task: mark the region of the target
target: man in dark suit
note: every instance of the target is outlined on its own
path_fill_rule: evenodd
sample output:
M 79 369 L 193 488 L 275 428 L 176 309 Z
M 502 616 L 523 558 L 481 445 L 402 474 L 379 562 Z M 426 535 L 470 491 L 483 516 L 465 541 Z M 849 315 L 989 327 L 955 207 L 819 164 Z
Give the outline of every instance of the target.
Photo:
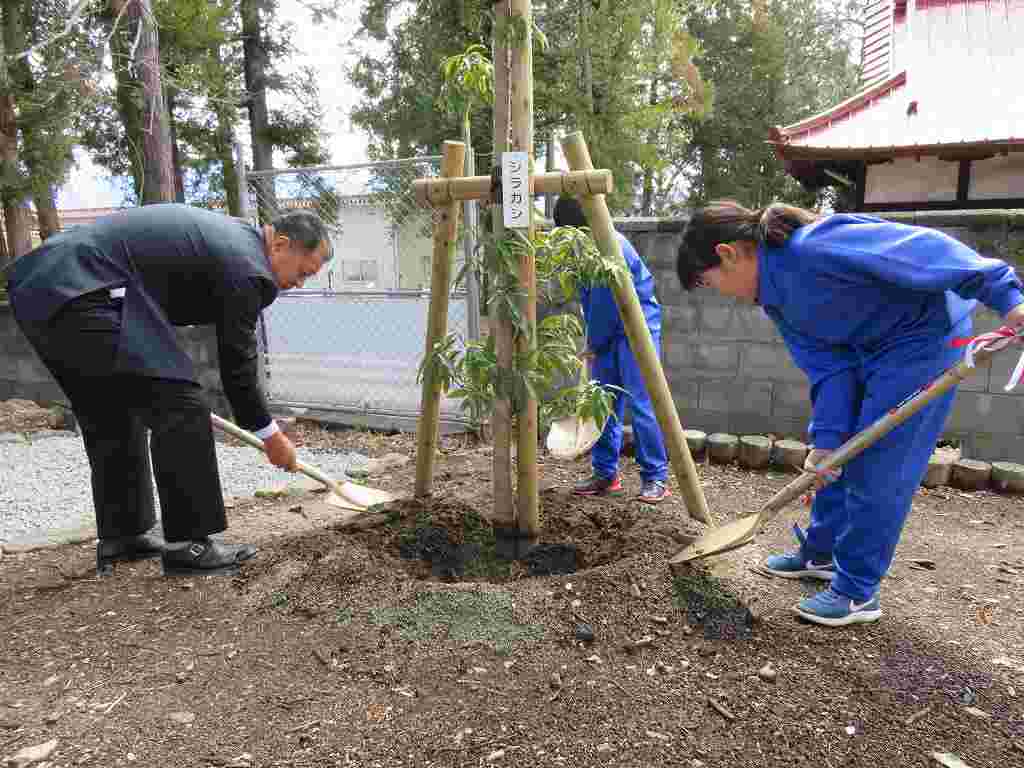
M 258 379 L 256 329 L 259 314 L 284 289 L 299 287 L 331 258 L 329 235 L 322 221 L 308 210 L 284 214 L 262 229 L 219 213 L 179 204 L 160 204 L 129 209 L 54 236 L 9 266 L 9 298 L 18 324 L 69 399 L 80 424 L 92 475 L 92 489 L 98 530 L 97 566 L 100 573 L 109 572 L 114 562 L 161 556 L 165 575 L 235 573 L 238 563 L 256 554 L 253 546 L 228 544 L 210 536 L 227 528 L 210 415 L 193 363 L 179 343 L 173 326 L 216 325 L 221 379 L 237 423 L 263 438 L 270 463 L 294 472 L 296 450 L 271 417 Z M 163 540 L 157 533 L 152 476 L 161 501 Z

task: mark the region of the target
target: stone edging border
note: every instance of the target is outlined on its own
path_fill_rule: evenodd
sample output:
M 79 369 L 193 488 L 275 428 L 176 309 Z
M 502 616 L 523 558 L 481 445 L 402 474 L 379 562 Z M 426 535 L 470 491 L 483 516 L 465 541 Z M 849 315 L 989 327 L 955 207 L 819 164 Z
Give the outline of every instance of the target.
M 709 435 L 699 430 L 683 430 L 693 458 L 704 456 L 715 464 L 729 464 L 735 462 L 746 469 L 764 469 L 771 466 L 799 471 L 811 447 L 795 440 L 777 440 L 761 435 L 747 435 L 739 436 L 726 433 L 713 433 Z M 967 491 L 991 490 L 1003 494 L 1024 493 L 1024 465 L 1008 462 L 987 462 L 961 457 L 958 449 L 939 447 L 933 453 L 921 485 L 927 488 L 948 486 Z

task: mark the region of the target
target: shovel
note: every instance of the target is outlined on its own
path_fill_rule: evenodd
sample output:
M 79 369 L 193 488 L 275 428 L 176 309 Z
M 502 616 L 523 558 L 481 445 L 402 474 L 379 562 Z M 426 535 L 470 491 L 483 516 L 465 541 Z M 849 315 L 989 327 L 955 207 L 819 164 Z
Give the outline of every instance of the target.
M 365 511 L 369 506 L 394 501 L 396 497 L 387 492 L 346 481 L 339 483 L 314 467 L 297 460 L 297 470 L 323 484 L 331 491 L 325 502 L 331 506 L 354 511 Z M 211 412 L 211 418 L 215 426 L 265 453 L 264 442 L 253 434 Z
M 573 460 L 588 452 L 598 440 L 603 432 L 604 424 L 598 425 L 593 418 L 582 419 L 576 414 L 551 423 L 546 442 L 547 449 L 556 459 Z M 579 385 L 584 385 L 589 377 L 589 363 L 585 362 L 580 368 Z M 584 349 L 587 343 L 585 336 Z
M 971 374 L 979 363 L 985 365 L 997 351 L 1017 342 L 1019 336 L 1005 326 L 994 332 L 978 336 L 971 344 L 983 343 L 975 352 L 970 347 L 963 360 L 904 400 L 901 404 L 852 437 L 816 467 L 818 474 L 841 467 L 865 450 L 936 398 L 941 396 Z M 815 485 L 817 474 L 808 472 L 803 474 L 772 497 L 758 513 L 746 516 L 716 528 L 690 544 L 669 561 L 671 566 L 734 550 L 752 542 L 756 532 L 773 518 L 789 503 L 806 493 Z M 1024 356 L 1008 386 L 1009 390 L 1019 377 Z

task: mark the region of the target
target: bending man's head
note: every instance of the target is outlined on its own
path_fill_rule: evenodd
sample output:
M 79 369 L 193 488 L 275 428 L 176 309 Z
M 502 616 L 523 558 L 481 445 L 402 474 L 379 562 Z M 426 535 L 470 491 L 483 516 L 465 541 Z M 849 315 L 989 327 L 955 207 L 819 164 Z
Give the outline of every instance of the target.
M 333 248 L 327 227 L 318 215 L 310 211 L 292 211 L 276 217 L 265 236 L 267 240 L 265 244 L 272 270 L 279 286 L 283 289 L 302 287 L 306 280 L 314 275 L 333 258 Z

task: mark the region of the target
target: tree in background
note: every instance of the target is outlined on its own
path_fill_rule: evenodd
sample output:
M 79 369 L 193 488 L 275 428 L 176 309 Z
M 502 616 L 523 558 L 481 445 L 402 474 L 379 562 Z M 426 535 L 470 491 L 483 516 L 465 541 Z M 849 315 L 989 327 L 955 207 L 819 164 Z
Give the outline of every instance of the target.
M 638 112 L 637 129 L 643 132 L 646 141 L 638 145 L 636 162 L 640 170 L 641 184 L 640 215 L 647 216 L 661 215 L 667 211 L 682 174 L 682 168 L 671 161 L 678 148 L 687 146 L 692 136 L 691 127 L 701 122 L 713 108 L 713 88 L 703 78 L 694 61 L 700 53 L 700 43 L 686 31 L 676 3 L 672 0 L 656 0 L 652 7 L 651 22 L 646 25 L 641 41 L 641 72 L 646 73 L 647 102 Z
M 618 210 L 633 210 L 638 178 L 647 180 L 649 207 L 654 205 L 655 191 L 668 183 L 661 157 L 669 147 L 685 140 L 689 126 L 680 117 L 701 115 L 709 102 L 709 90 L 691 61 L 698 48 L 682 27 L 676 0 L 648 0 L 618 1 L 551 0 L 534 3 L 535 21 L 546 43 L 535 48 L 534 123 L 539 145 L 553 130 L 583 130 L 596 165 L 612 169 L 617 186 L 608 203 Z M 362 17 L 362 35 L 387 44 L 386 55 L 363 55 L 349 76 L 364 97 L 352 115 L 352 123 L 367 131 L 372 157 L 383 159 L 438 153 L 443 141 L 463 133 L 464 128 L 453 120 L 454 114 L 430 96 L 443 91 L 443 82 L 436 76 L 442 62 L 460 54 L 470 45 L 489 42 L 494 30 L 493 3 L 475 0 L 452 3 L 412 2 L 408 0 L 367 0 Z M 481 110 L 470 116 L 472 135 L 477 136 L 478 152 L 491 155 L 491 115 Z
M 538 19 L 552 44 L 536 56 L 539 68 L 535 80 L 538 109 L 538 130 L 581 130 L 586 137 L 596 167 L 610 168 L 615 180 L 615 192 L 608 198 L 612 210 L 630 214 L 639 209 L 649 215 L 656 213 L 656 199 L 664 196 L 674 180 L 665 158 L 677 144 L 687 142 L 690 126 L 682 117 L 698 121 L 710 105 L 711 91 L 692 61 L 699 48 L 682 25 L 687 5 L 679 0 L 636 0 L 629 2 L 578 0 L 551 0 L 538 13 Z
M 856 90 L 858 73 L 851 51 L 855 39 L 846 33 L 846 25 L 854 15 L 855 3 L 838 0 L 775 0 L 769 5 L 741 0 L 700 0 L 688 18 L 687 28 L 703 47 L 696 63 L 715 86 L 715 107 L 708 119 L 693 123 L 693 138 L 673 162 L 683 169 L 690 190 L 686 200 L 677 205 L 696 205 L 720 197 L 734 197 L 755 208 L 780 198 L 814 206 L 818 193 L 805 190 L 785 172 L 767 141 L 771 126 L 788 124 L 811 115 L 851 95 Z
M 277 4 L 271 0 L 154 0 L 153 7 L 160 34 L 162 75 L 169 110 L 176 199 L 203 206 L 226 206 L 230 214 L 241 215 L 238 178 L 233 149 L 238 130 L 249 121 L 255 169 L 274 168 L 274 150 L 281 152 L 289 167 L 327 162 L 322 125 L 324 117 L 314 76 L 308 70 L 286 76 L 280 72 L 295 52 L 290 40 L 293 29 L 275 17 Z M 83 126 L 82 141 L 95 160 L 116 176 L 130 175 L 139 201 L 140 164 L 138 110 L 143 90 L 131 71 L 115 67 L 117 88 L 103 87 Z M 256 190 L 266 216 L 276 207 L 273 189 Z M 308 6 L 313 21 L 321 21 L 332 13 L 332 3 Z M 281 98 L 285 104 L 274 109 L 269 106 L 269 95 Z
M 0 60 L 0 194 L 3 206 L 6 237 L 0 239 L 0 264 L 24 253 L 31 247 L 31 214 L 28 203 L 31 198 L 38 215 L 40 235 L 44 239 L 59 228 L 53 190 L 65 181 L 72 159 L 71 150 L 77 135 L 77 119 L 94 96 L 93 82 L 101 63 L 96 51 L 96 29 L 85 12 L 86 0 L 79 0 L 73 6 L 66 0 L 1 0 L 0 9 L 2 56 Z
M 413 2 L 409 0 L 365 0 L 358 37 L 387 44 L 384 56 L 369 53 L 360 57 L 348 75 L 350 82 L 363 93 L 363 98 L 350 115 L 351 122 L 366 131 L 369 156 L 373 159 L 397 159 L 439 153 L 443 142 L 463 133 L 462 115 L 447 109 L 439 99 L 443 91 L 442 60 L 464 53 L 473 43 L 490 42 L 493 20 L 491 0 L 465 0 L 443 3 Z M 478 152 L 488 154 L 491 150 L 491 115 L 481 109 L 470 114 L 471 134 L 478 137 Z M 392 24 L 400 11 L 407 14 L 403 20 Z

